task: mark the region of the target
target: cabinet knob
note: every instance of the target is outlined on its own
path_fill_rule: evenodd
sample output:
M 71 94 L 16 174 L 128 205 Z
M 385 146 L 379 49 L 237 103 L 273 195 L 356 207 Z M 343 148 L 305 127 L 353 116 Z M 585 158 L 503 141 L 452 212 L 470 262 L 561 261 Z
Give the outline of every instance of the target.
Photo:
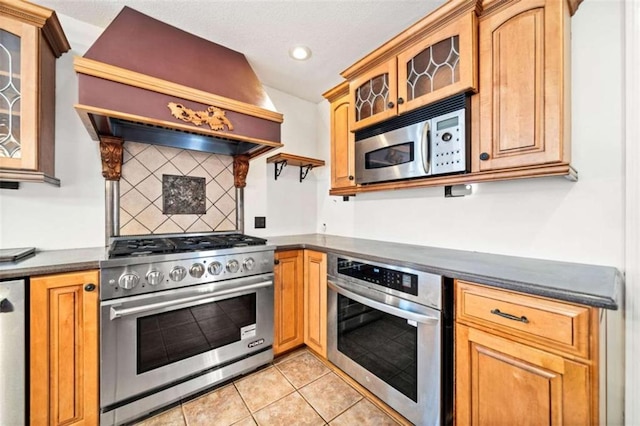
M 399 105 L 403 104 L 405 102 L 403 98 L 401 96 L 399 99 L 398 97 L 397 104 Z
M 278 259 L 274 259 L 274 265 L 278 265 L 280 263 Z
M 353 181 L 354 180 L 354 176 L 353 175 L 349 175 L 348 178 L 349 180 Z
M 90 292 L 95 290 L 96 286 L 95 284 L 91 283 L 89 283 L 84 287 L 85 291 Z
M 481 153 L 479 157 L 480 159 L 480 160 L 484 161 L 489 160 L 490 157 L 488 153 L 484 152 L 482 153 Z
M 395 105 L 394 102 L 390 101 L 387 106 L 388 106 L 389 109 L 394 108 Z

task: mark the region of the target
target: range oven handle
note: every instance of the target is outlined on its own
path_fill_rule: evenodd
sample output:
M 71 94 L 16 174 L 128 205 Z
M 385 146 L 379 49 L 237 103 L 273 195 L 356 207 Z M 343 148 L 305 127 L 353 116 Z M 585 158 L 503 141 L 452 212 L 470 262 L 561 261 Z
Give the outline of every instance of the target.
M 264 281 L 258 283 L 244 286 L 237 288 L 233 288 L 221 290 L 211 293 L 202 294 L 178 299 L 154 303 L 128 308 L 118 309 L 113 306 L 110 309 L 110 320 L 132 315 L 148 312 L 167 307 L 173 307 L 181 305 L 190 304 L 196 301 L 206 302 L 209 298 L 213 301 L 220 296 L 237 293 L 268 287 L 273 285 L 273 281 Z
M 439 321 L 438 317 L 423 314 L 405 310 L 373 299 L 370 296 L 361 294 L 355 290 L 349 290 L 341 286 L 330 281 L 326 282 L 330 289 L 357 302 L 378 310 L 404 319 L 411 320 L 424 324 L 435 323 Z

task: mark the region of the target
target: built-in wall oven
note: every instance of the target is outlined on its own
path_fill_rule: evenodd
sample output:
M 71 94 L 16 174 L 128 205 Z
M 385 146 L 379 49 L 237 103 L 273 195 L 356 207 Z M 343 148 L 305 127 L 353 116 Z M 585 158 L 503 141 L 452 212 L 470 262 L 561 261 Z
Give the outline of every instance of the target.
M 452 425 L 453 409 L 453 323 L 451 286 L 441 276 L 400 266 L 344 256 L 329 254 L 328 262 L 328 359 L 416 425 Z
M 118 240 L 126 250 L 133 245 L 139 248 L 141 255 L 128 255 L 111 259 L 102 265 L 101 277 L 100 396 L 102 425 L 118 425 L 142 418 L 166 406 L 270 362 L 273 358 L 273 247 L 263 245 L 231 247 L 216 249 L 208 243 L 220 236 L 197 236 L 157 239 L 151 237 L 136 240 L 124 237 Z M 148 253 L 149 247 L 168 245 L 174 253 Z M 118 252 L 118 245 L 112 247 L 113 254 Z M 180 249 L 182 243 L 189 245 Z

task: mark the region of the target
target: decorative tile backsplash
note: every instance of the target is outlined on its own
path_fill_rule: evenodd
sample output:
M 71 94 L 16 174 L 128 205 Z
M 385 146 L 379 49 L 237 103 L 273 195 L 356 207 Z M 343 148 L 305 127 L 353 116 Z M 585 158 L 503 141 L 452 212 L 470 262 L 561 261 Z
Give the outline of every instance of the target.
M 232 156 L 227 156 L 132 142 L 125 142 L 123 155 L 122 176 L 120 183 L 120 235 L 139 235 L 193 232 L 229 231 L 236 229 L 236 206 Z M 171 213 L 164 214 L 163 176 L 173 176 L 171 185 L 177 198 L 183 198 L 179 203 L 183 210 L 167 210 Z M 187 183 L 183 191 L 179 190 L 179 177 L 199 178 L 204 180 L 204 195 L 197 188 L 196 180 L 186 179 Z M 195 212 L 199 213 L 173 213 L 174 211 Z M 202 209 L 202 196 L 204 196 L 204 213 Z
M 162 175 L 162 180 L 163 214 L 206 214 L 206 183 L 205 178 L 199 177 L 184 176 Z

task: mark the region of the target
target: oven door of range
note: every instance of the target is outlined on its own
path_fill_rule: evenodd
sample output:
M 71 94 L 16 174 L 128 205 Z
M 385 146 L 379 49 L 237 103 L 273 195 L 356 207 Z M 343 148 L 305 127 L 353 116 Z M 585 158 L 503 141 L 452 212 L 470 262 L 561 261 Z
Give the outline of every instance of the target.
M 149 394 L 219 366 L 231 363 L 253 353 L 270 350 L 273 342 L 273 274 L 255 276 L 105 301 L 101 303 L 101 345 L 100 388 L 101 410 L 106 411 L 120 405 L 125 401 Z
M 328 359 L 412 422 L 419 425 L 441 425 L 441 340 L 442 330 L 441 313 L 437 310 L 366 287 L 329 276 L 328 287 Z

